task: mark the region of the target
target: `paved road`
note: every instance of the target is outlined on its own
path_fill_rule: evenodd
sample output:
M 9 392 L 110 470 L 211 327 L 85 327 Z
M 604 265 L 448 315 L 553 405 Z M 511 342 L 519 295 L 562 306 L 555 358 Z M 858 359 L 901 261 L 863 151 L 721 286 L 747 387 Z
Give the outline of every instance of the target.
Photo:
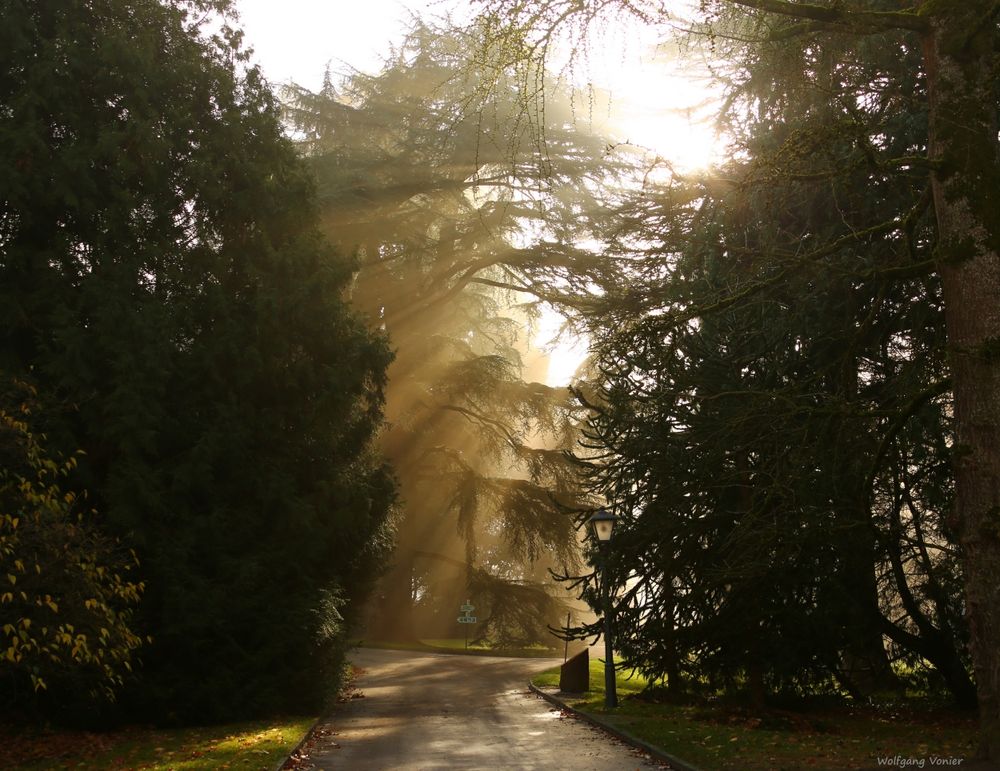
M 305 757 L 295 768 L 395 771 L 399 769 L 494 769 L 564 771 L 622 771 L 662 767 L 630 747 L 579 720 L 562 714 L 525 687 L 530 675 L 562 662 L 557 659 L 517 659 L 362 649 L 353 653 L 351 660 L 365 671 L 356 684 L 364 696 L 340 705 L 320 725 L 304 749 Z

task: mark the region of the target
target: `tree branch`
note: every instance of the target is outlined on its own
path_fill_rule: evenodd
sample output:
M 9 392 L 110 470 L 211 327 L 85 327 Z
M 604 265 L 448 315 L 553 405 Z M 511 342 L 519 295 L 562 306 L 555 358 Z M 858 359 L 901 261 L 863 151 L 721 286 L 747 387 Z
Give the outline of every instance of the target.
M 809 3 L 790 2 L 790 0 L 729 0 L 733 4 L 780 15 L 834 26 L 842 31 L 862 34 L 873 30 L 883 31 L 904 29 L 920 32 L 930 31 L 930 23 L 913 10 L 901 11 L 872 11 L 822 6 Z

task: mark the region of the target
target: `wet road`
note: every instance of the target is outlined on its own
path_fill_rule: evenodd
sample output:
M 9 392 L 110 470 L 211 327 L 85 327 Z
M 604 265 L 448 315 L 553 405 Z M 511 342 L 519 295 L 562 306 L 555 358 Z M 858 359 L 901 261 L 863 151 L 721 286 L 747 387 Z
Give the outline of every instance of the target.
M 297 768 L 361 770 L 432 769 L 501 769 L 597 771 L 661 768 L 640 753 L 584 722 L 565 716 L 525 687 L 530 675 L 562 662 L 558 659 L 516 659 L 363 649 L 353 652 L 351 660 L 365 671 L 356 684 L 364 696 L 340 705 L 320 725 L 305 748 L 306 758 Z

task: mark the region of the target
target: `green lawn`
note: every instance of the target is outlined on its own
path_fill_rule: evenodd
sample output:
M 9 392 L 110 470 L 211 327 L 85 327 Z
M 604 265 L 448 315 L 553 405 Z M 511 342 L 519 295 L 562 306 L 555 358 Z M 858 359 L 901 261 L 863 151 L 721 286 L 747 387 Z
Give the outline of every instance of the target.
M 355 643 L 356 647 L 361 647 L 396 650 L 403 650 L 470 655 L 484 655 L 518 657 L 529 657 L 550 658 L 560 655 L 556 649 L 537 646 L 526 648 L 501 648 L 488 645 L 474 645 L 471 641 L 466 649 L 464 638 L 442 638 L 438 639 L 425 639 L 414 642 L 391 642 L 368 640 L 360 640 Z
M 451 650 L 465 650 L 467 646 L 471 650 L 491 650 L 491 646 L 482 643 L 476 644 L 470 641 L 466 647 L 466 641 L 462 638 L 437 638 L 433 639 L 423 639 L 419 641 L 428 646 L 436 648 L 445 648 Z
M 157 771 L 212 771 L 216 769 L 239 769 L 243 771 L 270 771 L 302 738 L 315 721 L 315 717 L 296 717 L 209 727 L 164 730 L 136 729 L 106 733 L 29 731 L 15 734 L 4 729 L 0 734 L 0 768 L 13 770 L 68 769 L 92 769 L 106 771 L 121 769 L 147 769 Z
M 591 660 L 591 691 L 582 698 L 568 700 L 573 707 L 594 715 L 694 765 L 711 771 L 774 771 L 778 769 L 853 769 L 878 767 L 878 758 L 970 758 L 974 755 L 976 729 L 975 720 L 966 714 L 911 705 L 878 708 L 845 706 L 805 712 L 773 711 L 762 713 L 743 708 L 708 705 L 693 706 L 651 702 L 637 697 L 646 682 L 641 678 L 617 674 L 619 707 L 609 713 L 604 708 L 603 663 Z M 558 669 L 550 670 L 532 679 L 536 686 L 558 685 Z

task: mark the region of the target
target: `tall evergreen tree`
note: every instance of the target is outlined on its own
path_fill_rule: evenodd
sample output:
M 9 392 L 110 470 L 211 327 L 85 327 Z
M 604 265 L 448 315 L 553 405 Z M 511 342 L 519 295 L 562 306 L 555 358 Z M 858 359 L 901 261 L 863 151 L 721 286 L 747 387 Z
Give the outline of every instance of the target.
M 623 331 L 602 348 L 607 405 L 596 402 L 595 440 L 610 454 L 597 473 L 603 491 L 616 493 L 624 510 L 651 526 L 665 510 L 686 511 L 688 528 L 669 531 L 709 551 L 698 575 L 716 579 L 695 589 L 687 576 L 663 576 L 665 567 L 681 568 L 669 539 L 659 539 L 637 520 L 632 549 L 659 548 L 646 586 L 628 591 L 637 602 L 636 639 L 655 632 L 649 614 L 672 627 L 680 600 L 698 597 L 703 620 L 716 622 L 723 608 L 749 609 L 748 600 L 727 604 L 729 593 L 742 590 L 725 576 L 748 570 L 748 588 L 768 578 L 765 566 L 805 551 L 807 575 L 833 578 L 774 592 L 780 607 L 753 608 L 760 625 L 804 619 L 800 612 L 821 607 L 862 636 L 835 642 L 836 655 L 821 666 L 845 670 L 834 659 L 863 652 L 884 633 L 917 656 L 934 649 L 933 662 L 960 700 L 969 701 L 971 689 L 963 664 L 954 536 L 962 533 L 966 587 L 985 615 L 972 628 L 987 749 L 996 754 L 995 685 L 982 689 L 983 667 L 993 648 L 983 564 L 968 553 L 970 536 L 981 556 L 985 541 L 956 525 L 981 520 L 983 501 L 962 509 L 963 491 L 996 499 L 996 486 L 985 477 L 958 476 L 959 519 L 947 522 L 950 485 L 945 465 L 951 407 L 942 397 L 953 386 L 958 437 L 964 433 L 959 403 L 990 393 L 991 376 L 983 371 L 983 388 L 945 376 L 941 330 L 947 325 L 950 346 L 970 332 L 946 320 L 971 297 L 981 320 L 992 318 L 978 287 L 963 282 L 944 255 L 952 252 L 955 204 L 940 200 L 948 180 L 994 173 L 996 135 L 983 115 L 968 114 L 986 166 L 969 165 L 972 152 L 946 163 L 959 141 L 942 135 L 937 64 L 969 56 L 955 93 L 981 91 L 977 107 L 995 117 L 993 83 L 974 62 L 993 61 L 997 31 L 993 17 L 947 3 L 928 5 L 925 14 L 884 9 L 741 0 L 703 4 L 705 34 L 722 68 L 730 64 L 739 81 L 728 110 L 741 158 L 716 179 L 643 197 L 618 222 L 620 252 L 638 258 L 620 280 L 606 285 L 603 330 Z M 545 55 L 555 26 L 593 23 L 609 6 L 654 22 L 667 18 L 659 3 L 498 2 L 487 4 L 497 31 L 485 44 L 515 60 Z M 984 226 L 982 249 L 968 253 L 990 287 L 998 267 Z M 737 665 L 753 681 L 752 662 L 762 660 L 745 637 L 734 640 Z M 800 515 L 816 507 L 792 539 L 778 514 Z M 702 627 L 688 642 L 723 646 L 714 629 Z M 659 592 L 670 610 L 666 619 L 640 602 Z M 680 469 L 711 471 L 698 487 Z M 988 441 L 974 452 L 977 462 L 992 464 Z M 808 643 L 799 653 L 824 656 L 824 646 Z M 666 424 L 660 433 L 647 426 L 652 416 Z M 983 196 L 967 204 L 970 212 L 982 210 Z M 749 6 L 763 13 L 748 15 L 732 6 Z M 934 229 L 925 214 L 933 197 Z M 980 327 L 978 345 L 991 336 Z M 910 490 L 927 499 L 907 501 Z M 782 448 L 801 448 L 788 459 Z M 837 516 L 823 526 L 824 511 Z M 630 409 L 647 417 L 634 422 Z
M 477 36 L 418 24 L 376 77 L 357 72 L 342 84 L 327 83 L 321 94 L 290 93 L 289 115 L 320 181 L 328 232 L 346 249 L 357 250 L 360 268 L 352 285 L 352 300 L 388 332 L 398 355 L 390 372 L 387 411 L 392 427 L 384 442 L 400 475 L 405 509 L 393 573 L 386 579 L 377 614 L 399 628 L 383 632 L 413 634 L 406 622 L 413 604 L 435 610 L 452 632 L 456 605 L 464 598 L 468 581 L 492 635 L 521 641 L 550 639 L 545 625 L 558 617 L 545 589 L 545 566 L 575 563 L 576 537 L 570 510 L 581 502 L 565 451 L 572 446 L 568 392 L 539 384 L 526 356 L 525 312 L 512 307 L 559 293 L 558 284 L 547 279 L 577 267 L 581 281 L 589 255 L 570 248 L 559 230 L 573 228 L 571 212 L 590 211 L 601 174 L 603 144 L 571 126 L 569 106 L 554 98 L 548 109 L 546 157 L 540 157 L 531 125 L 517 122 L 516 95 L 489 93 L 494 63 L 472 59 Z M 538 607 L 534 623 L 504 609 Z M 455 558 L 468 564 L 467 575 L 455 571 Z M 534 597 L 527 606 L 514 598 Z
M 275 710 L 314 708 L 336 682 L 336 659 L 343 646 L 342 616 L 351 614 L 388 545 L 387 518 L 394 487 L 370 445 L 379 425 L 388 348 L 342 302 L 353 264 L 334 253 L 319 234 L 312 180 L 282 130 L 278 106 L 257 70 L 247 66 L 239 35 L 226 24 L 229 2 L 102 0 L 46 4 L 10 0 L 0 5 L 0 156 L 7 172 L 0 183 L 0 362 L 6 370 L 32 373 L 51 411 L 49 439 L 66 450 L 84 449 L 80 479 L 111 530 L 137 549 L 147 587 L 136 621 L 151 638 L 128 701 L 160 719 L 220 719 Z

